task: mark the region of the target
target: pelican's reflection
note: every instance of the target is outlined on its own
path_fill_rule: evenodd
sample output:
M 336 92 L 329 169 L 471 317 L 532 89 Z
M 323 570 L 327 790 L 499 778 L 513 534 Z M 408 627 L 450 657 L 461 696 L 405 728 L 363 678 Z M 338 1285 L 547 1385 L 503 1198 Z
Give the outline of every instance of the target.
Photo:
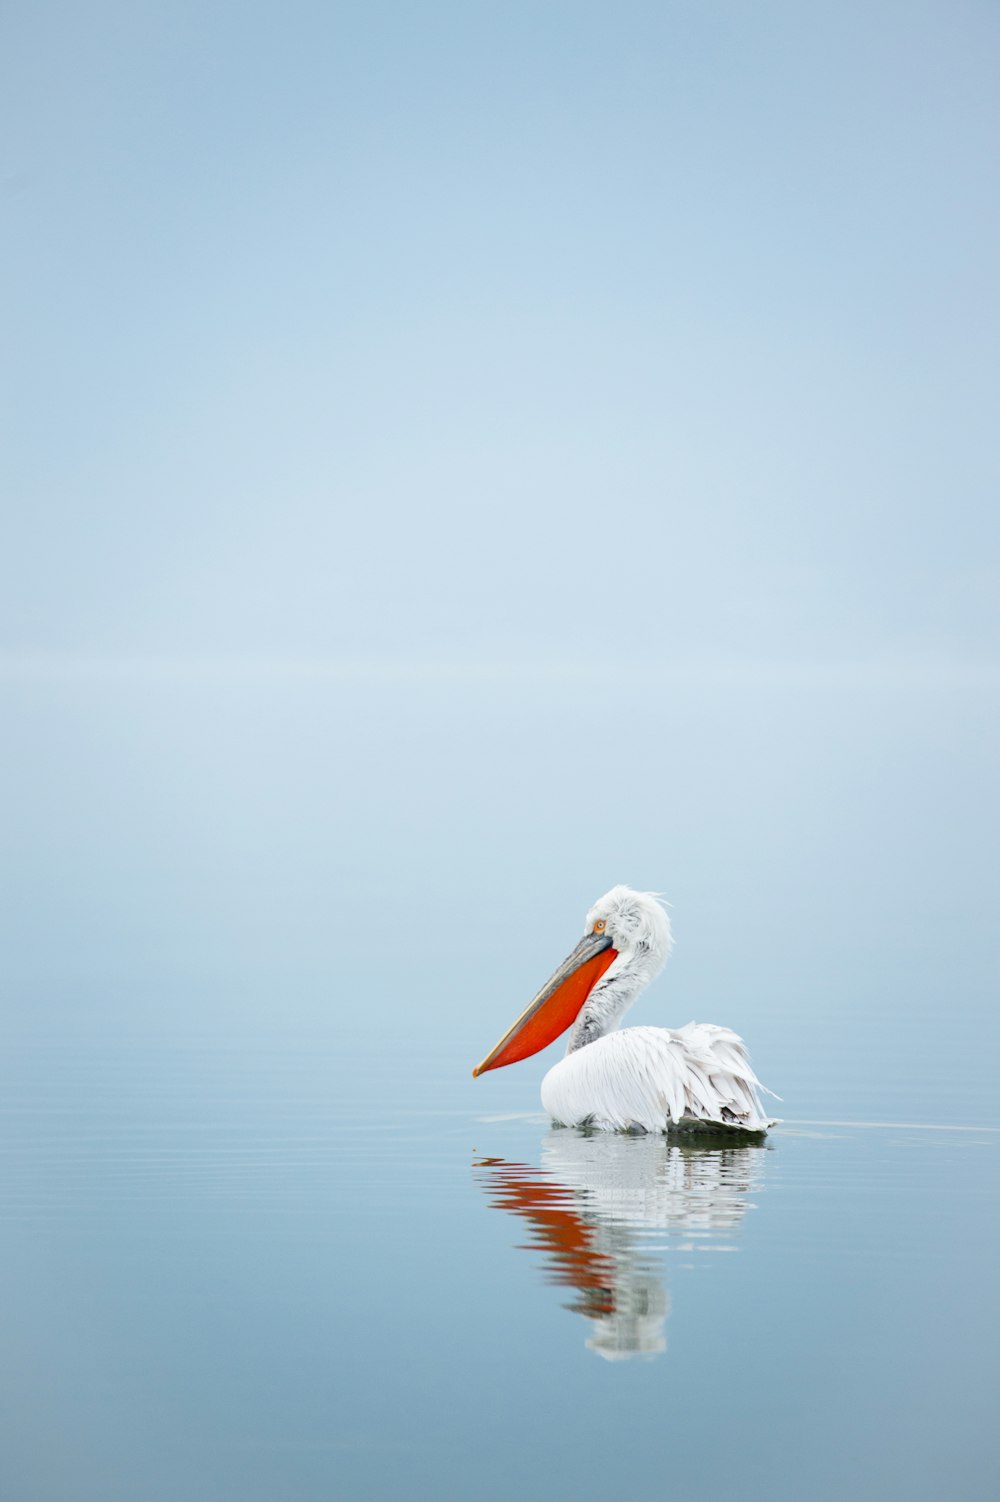
M 736 1249 L 737 1233 L 763 1171 L 767 1151 L 762 1144 L 702 1145 L 658 1137 L 634 1137 L 556 1128 L 543 1139 L 540 1168 L 489 1157 L 476 1165 L 492 1205 L 524 1218 L 533 1231 L 528 1249 L 542 1251 L 550 1281 L 576 1290 L 567 1307 L 587 1317 L 593 1328 L 586 1346 L 609 1360 L 657 1355 L 666 1349 L 665 1323 L 670 1305 L 663 1279 L 663 1253 Z

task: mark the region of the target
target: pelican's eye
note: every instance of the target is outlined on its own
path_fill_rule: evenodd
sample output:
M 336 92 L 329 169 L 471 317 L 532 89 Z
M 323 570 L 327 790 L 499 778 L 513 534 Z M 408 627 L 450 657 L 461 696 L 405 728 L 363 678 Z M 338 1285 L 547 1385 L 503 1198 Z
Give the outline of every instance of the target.
M 606 926 L 606 920 L 597 920 L 594 925 L 594 932 L 599 933 L 604 933 Z

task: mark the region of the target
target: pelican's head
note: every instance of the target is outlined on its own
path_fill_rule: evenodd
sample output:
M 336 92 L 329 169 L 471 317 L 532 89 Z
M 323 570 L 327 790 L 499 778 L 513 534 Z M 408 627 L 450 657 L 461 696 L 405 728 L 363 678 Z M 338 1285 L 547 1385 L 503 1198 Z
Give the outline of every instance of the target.
M 662 968 L 673 944 L 669 920 L 657 897 L 619 884 L 598 900 L 588 913 L 582 939 L 484 1061 L 473 1071 L 474 1075 L 523 1059 L 541 1050 L 573 1024 L 599 980 L 619 958 L 630 967 L 640 988 Z
M 616 951 L 632 955 L 640 954 L 648 958 L 648 979 L 661 970 L 673 945 L 671 926 L 667 913 L 655 894 L 638 892 L 623 884 L 614 887 L 596 902 L 587 914 L 585 932 L 601 932 L 607 935 Z

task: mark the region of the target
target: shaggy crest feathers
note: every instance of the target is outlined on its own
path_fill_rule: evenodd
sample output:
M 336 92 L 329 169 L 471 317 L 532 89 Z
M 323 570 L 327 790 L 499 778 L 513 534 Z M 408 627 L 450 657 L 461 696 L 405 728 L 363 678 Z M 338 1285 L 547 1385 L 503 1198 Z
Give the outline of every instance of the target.
M 618 951 L 645 950 L 660 961 L 653 973 L 657 973 L 671 952 L 674 942 L 669 918 L 657 894 L 639 892 L 625 885 L 616 885 L 595 903 L 587 914 L 585 932 L 589 932 L 598 920 L 605 920 L 607 933 Z

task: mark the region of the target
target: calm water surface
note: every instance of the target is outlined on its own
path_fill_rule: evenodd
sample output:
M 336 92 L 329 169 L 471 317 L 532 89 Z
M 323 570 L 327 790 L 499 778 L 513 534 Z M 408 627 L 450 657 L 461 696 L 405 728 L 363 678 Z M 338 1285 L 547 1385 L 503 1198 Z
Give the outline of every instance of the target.
M 784 1124 L 763 1145 L 697 1145 L 554 1130 L 539 1114 L 471 1111 L 430 1048 L 414 1039 L 407 1069 L 389 1069 L 370 1038 L 258 1036 L 250 1047 L 207 1034 L 128 1042 L 95 1028 L 30 1055 L 7 1050 L 4 1100 L 5 1494 L 20 1499 L 238 1499 L 575 1497 L 624 1501 L 742 1493 L 777 1498 L 986 1498 L 995 1496 L 996 1190 L 1000 1133 L 906 1125 Z
M 977 684 L 806 679 L 664 684 L 628 748 L 629 793 L 602 798 L 603 780 L 623 755 L 620 727 L 578 685 L 96 682 L 14 683 L 3 688 L 5 857 L 0 915 L 0 1280 L 3 1338 L 0 1493 L 13 1502 L 373 1502 L 420 1496 L 447 1502 L 691 1502 L 735 1496 L 782 1502 L 991 1502 L 1000 1492 L 995 1404 L 998 1322 L 995 915 L 997 714 Z M 678 944 L 665 976 L 632 1012 L 635 1022 L 724 1021 L 745 1035 L 786 1120 L 761 1146 L 679 1144 L 554 1131 L 538 1111 L 542 1057 L 473 1082 L 469 1071 L 576 940 L 588 903 L 616 880 L 669 889 Z

